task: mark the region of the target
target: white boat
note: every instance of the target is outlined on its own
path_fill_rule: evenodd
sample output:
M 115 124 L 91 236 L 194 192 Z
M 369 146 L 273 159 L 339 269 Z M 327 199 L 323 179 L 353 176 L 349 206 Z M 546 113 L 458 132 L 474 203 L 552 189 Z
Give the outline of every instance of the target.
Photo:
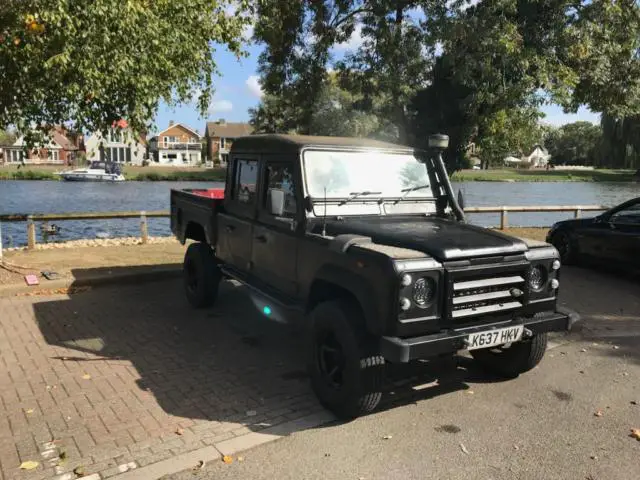
M 116 182 L 125 181 L 125 178 L 122 174 L 120 165 L 112 162 L 95 161 L 91 163 L 88 168 L 81 168 L 57 173 L 63 180 L 70 181 L 87 181 L 110 182 Z

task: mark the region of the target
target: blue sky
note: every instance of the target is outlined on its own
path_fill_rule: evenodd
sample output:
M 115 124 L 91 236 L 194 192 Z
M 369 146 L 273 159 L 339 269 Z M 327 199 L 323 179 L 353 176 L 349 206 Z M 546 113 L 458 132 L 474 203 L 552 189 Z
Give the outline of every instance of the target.
M 205 123 L 223 118 L 227 121 L 236 122 L 245 122 L 249 120 L 248 109 L 259 103 L 261 93 L 258 81 L 257 68 L 257 59 L 262 47 L 253 44 L 246 49 L 249 56 L 239 59 L 222 48 L 213 55 L 222 75 L 215 80 L 215 94 L 205 118 L 200 116 L 196 107 L 188 104 L 174 108 L 170 108 L 162 104 L 156 118 L 156 126 L 161 130 L 167 127 L 170 120 L 187 125 L 204 135 Z M 591 121 L 595 123 L 599 122 L 599 114 L 594 113 L 585 108 L 581 108 L 576 114 L 564 114 L 561 108 L 556 105 L 549 105 L 542 108 L 546 116 L 542 121 L 556 126 L 581 120 Z M 333 53 L 336 58 L 341 57 L 345 51 L 352 49 L 357 46 L 360 41 L 360 32 L 357 30 L 349 41 L 335 47 Z

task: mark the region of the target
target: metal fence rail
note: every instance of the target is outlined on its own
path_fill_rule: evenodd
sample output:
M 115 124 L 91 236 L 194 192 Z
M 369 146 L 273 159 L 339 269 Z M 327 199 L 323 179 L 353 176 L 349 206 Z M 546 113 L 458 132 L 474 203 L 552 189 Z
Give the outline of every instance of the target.
M 36 222 L 75 220 L 96 220 L 126 218 L 139 218 L 141 240 L 143 244 L 148 243 L 148 233 L 147 218 L 152 217 L 170 217 L 170 211 L 126 211 L 122 212 L 94 212 L 39 214 L 16 214 L 0 215 L 0 258 L 2 258 L 2 222 L 27 222 L 27 245 L 30 250 L 36 247 Z M 582 212 L 606 211 L 608 207 L 593 205 L 577 205 L 573 206 L 502 206 L 498 207 L 488 206 L 464 208 L 465 213 L 481 214 L 485 213 L 500 213 L 500 229 L 508 228 L 508 213 L 513 212 L 521 213 L 526 212 L 532 213 L 549 212 L 573 212 L 575 218 L 580 218 Z

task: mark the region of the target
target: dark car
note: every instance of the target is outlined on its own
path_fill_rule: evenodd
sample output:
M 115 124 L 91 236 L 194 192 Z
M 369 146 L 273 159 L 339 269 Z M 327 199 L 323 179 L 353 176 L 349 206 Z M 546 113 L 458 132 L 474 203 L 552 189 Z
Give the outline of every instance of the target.
M 555 246 L 559 253 L 564 264 L 577 263 L 583 261 L 602 263 L 635 271 L 640 270 L 640 196 L 615 207 L 596 217 L 590 218 L 561 221 L 553 225 L 547 236 L 547 241 Z

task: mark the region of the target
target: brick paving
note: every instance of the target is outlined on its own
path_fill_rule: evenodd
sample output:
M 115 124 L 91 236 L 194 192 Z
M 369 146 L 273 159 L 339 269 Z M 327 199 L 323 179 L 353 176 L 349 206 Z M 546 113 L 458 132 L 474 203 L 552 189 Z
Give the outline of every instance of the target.
M 304 372 L 301 338 L 291 330 L 263 318 L 255 311 L 245 290 L 227 283 L 215 308 L 195 312 L 185 303 L 180 282 L 172 280 L 118 288 L 102 288 L 69 296 L 0 298 L 0 480 L 18 479 L 75 478 L 74 469 L 92 478 L 107 478 L 128 469 L 137 468 L 227 440 L 322 411 L 310 389 Z M 28 471 L 18 469 L 22 461 L 39 461 L 37 469 Z

